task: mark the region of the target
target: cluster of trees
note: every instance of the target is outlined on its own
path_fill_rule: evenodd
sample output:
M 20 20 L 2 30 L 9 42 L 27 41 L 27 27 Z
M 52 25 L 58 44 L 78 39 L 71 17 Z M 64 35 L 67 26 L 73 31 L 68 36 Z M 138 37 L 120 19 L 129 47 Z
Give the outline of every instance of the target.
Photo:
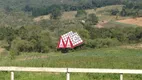
M 89 0 L 86 2 L 81 0 L 76 4 L 75 5 L 73 4 L 69 5 L 71 4 L 60 4 L 56 5 L 54 4 L 50 6 L 45 6 L 41 7 L 43 6 L 37 7 L 31 7 L 30 5 L 26 5 L 22 10 L 24 10 L 26 12 L 32 12 L 32 15 L 35 16 L 46 15 L 53 12 L 54 10 L 55 12 L 57 11 L 52 9 L 55 9 L 56 6 L 57 10 L 64 11 L 74 11 L 78 10 L 91 9 L 98 7 L 107 6 L 105 5 L 110 5 L 121 4 L 121 0 L 108 0 L 110 1 L 106 0 L 93 0 L 89 1 Z
M 120 14 L 122 15 L 120 16 L 132 16 L 137 17 L 138 16 L 142 16 L 142 11 L 141 13 L 142 7 L 142 2 L 134 2 L 128 1 L 130 2 L 124 2 L 124 5 Z
M 101 29 L 89 27 L 90 26 L 86 26 L 86 28 L 89 32 L 90 38 L 87 40 L 86 45 L 88 47 L 93 48 L 97 48 L 106 47 L 119 45 L 124 44 L 137 43 L 142 42 L 142 28 L 140 27 L 135 28 L 133 27 L 120 27 L 116 28 L 118 27 L 112 28 L 101 28 Z
M 5 45 L 1 47 L 3 47 L 10 51 L 10 54 L 14 55 L 18 55 L 21 52 L 37 52 L 46 53 L 56 48 L 56 47 L 51 44 L 56 43 L 50 34 L 48 30 L 45 30 L 40 27 L 36 26 L 25 26 L 18 29 L 15 29 L 7 27 L 4 27 L 0 28 L 0 40 L 2 40 L 6 42 L 6 43 L 2 43 L 5 44 L 7 43 L 9 45 Z
M 60 14 L 65 11 L 77 11 L 77 10 L 81 12 L 82 11 L 86 9 L 95 9 L 95 8 L 109 5 L 113 5 L 120 4 L 124 5 L 122 9 L 122 11 L 120 11 L 117 9 L 112 10 L 111 13 L 113 15 L 121 14 L 119 15 L 124 16 L 142 16 L 141 13 L 142 15 L 142 2 L 127 1 L 115 0 L 91 0 L 93 1 L 89 1 L 85 3 L 79 3 L 75 5 L 61 4 L 48 6 L 44 7 L 46 6 L 40 7 L 31 7 L 30 5 L 26 5 L 24 9 L 23 10 L 27 12 L 32 12 L 32 15 L 35 16 L 46 15 L 52 13 L 52 14 L 54 13 L 58 13 Z M 78 16 L 77 14 L 76 16 Z
M 53 9 L 56 7 L 58 7 L 59 10 L 64 11 L 73 11 L 80 10 L 89 9 L 93 9 L 99 7 L 110 5 L 114 5 L 119 4 L 125 5 L 127 6 L 123 8 L 122 15 L 127 15 L 131 14 L 135 12 L 139 12 L 137 10 L 130 13 L 131 10 L 127 10 L 130 9 L 136 10 L 134 9 L 136 8 L 140 8 L 141 6 L 141 0 L 136 0 L 138 1 L 132 0 L 127 1 L 125 0 L 70 0 L 72 1 L 68 0 L 64 2 L 67 2 L 67 3 L 61 3 L 60 1 L 56 1 L 56 3 L 54 0 L 52 1 L 47 0 L 33 1 L 35 0 L 27 1 L 12 0 L 10 1 L 4 1 L 0 1 L 4 7 L 3 8 L 8 12 L 14 10 L 16 9 L 14 8 L 18 8 L 16 10 L 20 8 L 20 10 L 22 10 L 26 12 L 32 12 L 32 15 L 35 16 L 48 15 L 46 14 L 52 13 Z M 68 4 L 68 2 L 71 2 L 73 3 Z M 17 5 L 18 2 L 21 5 Z M 7 5 L 8 4 L 10 5 Z

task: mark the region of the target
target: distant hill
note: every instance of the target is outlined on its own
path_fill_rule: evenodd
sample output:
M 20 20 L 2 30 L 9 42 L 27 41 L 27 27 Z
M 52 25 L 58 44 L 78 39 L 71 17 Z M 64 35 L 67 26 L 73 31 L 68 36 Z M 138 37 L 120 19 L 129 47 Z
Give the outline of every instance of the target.
M 25 6 L 25 5 L 29 5 L 34 7 L 43 6 L 48 6 L 54 4 L 76 4 L 76 2 L 80 1 L 78 0 L 0 0 L 0 8 L 10 6 L 8 7 L 15 8 L 21 8 Z
M 94 1 L 95 2 L 100 2 L 98 1 L 105 3 L 116 2 L 114 1 L 120 2 L 125 1 L 127 0 L 100 0 L 102 1 L 98 0 L 0 0 L 0 8 L 7 8 L 8 7 L 16 9 L 22 8 L 26 6 L 27 5 L 29 5 L 33 7 L 48 6 L 54 4 L 72 4 L 70 5 L 82 4 Z M 130 0 L 133 1 L 142 1 L 140 0 Z

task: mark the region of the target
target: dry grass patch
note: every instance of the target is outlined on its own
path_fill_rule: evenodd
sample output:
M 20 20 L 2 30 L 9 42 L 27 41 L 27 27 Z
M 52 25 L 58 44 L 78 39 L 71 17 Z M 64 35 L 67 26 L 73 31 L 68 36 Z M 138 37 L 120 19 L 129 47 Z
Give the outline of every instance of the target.
M 142 49 L 142 44 L 132 44 L 134 45 L 129 45 L 121 46 L 122 48 L 131 49 Z
M 43 15 L 45 16 L 40 16 L 33 19 L 33 21 L 38 22 L 42 20 L 49 20 L 50 19 L 50 15 Z

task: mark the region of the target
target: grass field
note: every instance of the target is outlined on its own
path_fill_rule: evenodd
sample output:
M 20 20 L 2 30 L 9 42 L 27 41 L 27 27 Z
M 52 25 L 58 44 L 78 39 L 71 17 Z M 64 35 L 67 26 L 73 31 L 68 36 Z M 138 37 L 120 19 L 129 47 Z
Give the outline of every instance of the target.
M 16 57 L 14 60 L 11 60 L 7 57 L 2 57 L 0 62 L 0 66 L 19 66 L 38 67 L 63 67 L 82 68 L 102 68 L 121 69 L 142 69 L 142 62 L 141 64 L 142 58 L 142 50 L 140 49 L 132 49 L 116 47 L 117 48 L 110 48 L 96 49 L 84 50 L 75 52 L 71 52 L 67 54 L 55 53 L 44 54 L 34 53 L 25 53 Z M 21 72 L 16 72 L 15 75 L 15 80 L 48 80 L 46 79 L 53 80 L 65 80 L 65 74 L 53 73 L 37 73 L 25 72 L 19 73 Z M 71 80 L 119 80 L 119 74 L 84 74 L 72 73 L 71 76 Z M 142 79 L 142 75 L 124 75 L 124 80 L 140 80 Z M 9 80 L 10 76 L 10 73 L 8 72 L 0 72 L 0 80 Z

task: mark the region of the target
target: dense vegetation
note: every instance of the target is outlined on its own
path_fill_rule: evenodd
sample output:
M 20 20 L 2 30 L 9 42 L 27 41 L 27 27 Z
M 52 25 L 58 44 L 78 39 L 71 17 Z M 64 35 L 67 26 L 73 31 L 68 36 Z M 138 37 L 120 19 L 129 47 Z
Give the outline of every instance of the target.
M 120 14 L 123 16 L 132 16 L 137 17 L 138 16 L 142 16 L 142 10 L 141 12 L 142 8 L 142 3 L 137 2 L 139 3 L 130 2 L 126 2 L 124 3 L 125 7 L 124 5 Z
M 58 21 L 54 20 L 50 20 L 50 24 L 45 26 L 43 23 L 41 27 L 37 26 L 25 26 L 15 29 L 8 27 L 1 27 L 0 30 L 0 39 L 2 43 L 2 45 L 0 45 L 8 50 L 10 50 L 11 55 L 19 55 L 21 51 L 22 52 L 39 52 L 46 53 L 50 51 L 56 51 L 56 46 L 60 35 L 71 30 L 73 31 L 77 31 L 83 39 L 86 42 L 80 47 L 76 49 L 94 48 L 98 48 L 114 46 L 123 44 L 134 43 L 138 43 L 142 41 L 142 28 L 140 27 L 113 27 L 113 26 L 109 28 L 96 28 L 90 25 L 94 25 L 95 24 L 90 21 L 92 21 L 91 17 L 87 20 L 86 24 L 80 22 L 74 22 L 72 23 L 77 25 L 76 26 L 72 26 L 72 24 L 67 22 L 61 23 Z M 79 27 L 76 27 L 77 26 Z
M 120 15 L 125 16 L 131 16 L 129 15 L 137 16 L 141 16 L 138 14 L 141 14 L 142 5 L 141 7 L 142 2 L 138 2 L 124 1 L 125 2 L 118 0 L 108 0 L 110 1 L 104 0 L 91 0 L 93 1 L 89 2 L 86 3 L 82 1 L 80 2 L 76 5 L 71 5 L 63 4 L 53 5 L 45 7 L 46 6 L 36 8 L 28 6 L 25 6 L 24 11 L 28 11 L 32 12 L 32 15 L 35 16 L 45 15 L 51 13 L 53 11 L 54 7 L 56 7 L 60 8 L 61 11 L 73 11 L 80 10 L 89 9 L 93 9 L 104 6 L 111 5 L 117 5 L 119 4 L 124 5 L 123 10 L 122 10 Z M 116 14 L 115 15 L 117 14 L 115 13 L 119 13 L 118 10 L 114 10 L 111 12 Z M 55 9 L 54 11 L 56 11 Z M 116 11 L 118 12 L 115 12 Z
M 129 15 L 131 15 L 135 13 L 140 14 L 138 13 L 142 11 L 138 11 L 141 9 L 141 4 L 142 4 L 141 0 L 136 0 L 138 1 L 132 0 L 128 0 L 130 1 L 124 0 L 108 0 L 110 1 L 106 0 L 64 0 L 66 1 L 58 0 L 35 0 L 37 1 L 31 0 L 7 0 L 5 1 L 1 0 L 0 3 L 2 4 L 1 7 L 5 9 L 5 10 L 9 12 L 10 11 L 21 10 L 25 12 L 31 12 L 32 14 L 32 16 L 36 16 L 45 15 L 52 13 L 53 10 L 53 8 L 56 13 L 55 7 L 59 9 L 56 10 L 67 11 L 72 11 L 88 9 L 93 9 L 104 6 L 111 5 L 127 5 L 125 6 L 124 6 L 123 11 L 121 13 L 122 16 Z M 8 4 L 10 5 L 7 5 Z

